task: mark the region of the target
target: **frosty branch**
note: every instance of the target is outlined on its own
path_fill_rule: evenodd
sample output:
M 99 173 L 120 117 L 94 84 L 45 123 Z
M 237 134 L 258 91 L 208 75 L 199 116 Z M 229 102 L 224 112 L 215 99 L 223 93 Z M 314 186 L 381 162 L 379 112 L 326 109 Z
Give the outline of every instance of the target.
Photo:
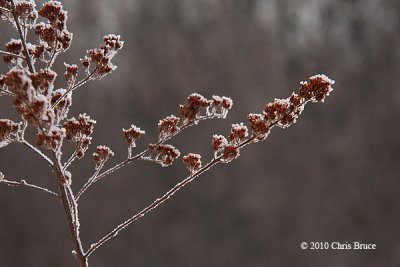
M 192 153 L 183 156 L 183 162 L 189 171 L 189 175 L 143 209 L 123 222 L 85 250 L 81 240 L 78 201 L 89 188 L 103 178 L 137 160 L 146 160 L 166 167 L 172 165 L 181 153 L 176 147 L 168 144 L 169 140 L 188 128 L 208 119 L 224 119 L 234 104 L 229 97 L 213 96 L 209 99 L 195 93 L 188 96 L 186 103 L 179 106 L 179 114 L 167 116 L 158 122 L 159 139 L 140 152 L 133 154 L 136 142 L 146 132 L 134 125 L 122 130 L 121 137 L 125 139 L 127 150 L 127 157 L 117 164 L 104 170 L 108 159 L 115 154 L 108 146 L 97 146 L 92 155 L 94 163 L 94 172 L 76 194 L 71 187 L 73 176 L 69 170 L 72 163 L 85 157 L 91 145 L 95 121 L 85 113 L 70 118 L 69 113 L 74 92 L 88 82 L 101 79 L 114 71 L 117 67 L 111 63 L 113 58 L 122 48 L 124 43 L 118 35 L 110 34 L 103 37 L 104 44 L 97 48 L 89 49 L 81 59 L 81 66 L 65 63 L 65 73 L 58 75 L 52 68 L 57 59 L 58 55 L 67 51 L 71 43 L 73 35 L 67 29 L 67 13 L 59 1 L 50 1 L 37 8 L 34 2 L 17 0 L 0 0 L 0 17 L 15 27 L 17 39 L 12 39 L 5 44 L 5 51 L 0 51 L 4 62 L 9 68 L 8 72 L 0 76 L 0 95 L 6 95 L 13 98 L 12 106 L 20 116 L 20 122 L 15 122 L 6 118 L 0 118 L 0 148 L 13 143 L 23 144 L 49 165 L 55 177 L 54 181 L 58 188 L 58 193 L 23 180 L 19 181 L 7 180 L 0 172 L 0 183 L 13 187 L 25 187 L 41 191 L 60 199 L 64 209 L 74 248 L 73 253 L 80 267 L 89 265 L 88 259 L 95 251 L 131 224 L 159 206 L 185 186 L 219 163 L 229 163 L 238 157 L 245 146 L 265 140 L 273 127 L 286 128 L 295 123 L 303 111 L 306 104 L 323 102 L 332 90 L 333 81 L 324 75 L 316 75 L 301 83 L 298 92 L 285 99 L 277 99 L 266 105 L 260 113 L 252 113 L 247 116 L 249 128 L 243 123 L 232 124 L 229 136 L 213 135 L 211 141 L 211 157 L 207 164 L 202 165 L 200 154 Z M 74 152 L 64 162 L 62 156 L 66 143 L 73 144 Z M 24 138 L 27 127 L 31 127 L 37 136 L 33 143 Z M 64 76 L 64 88 L 55 89 L 55 82 L 58 76 Z M 36 38 L 36 43 L 27 43 L 26 35 L 31 30 Z

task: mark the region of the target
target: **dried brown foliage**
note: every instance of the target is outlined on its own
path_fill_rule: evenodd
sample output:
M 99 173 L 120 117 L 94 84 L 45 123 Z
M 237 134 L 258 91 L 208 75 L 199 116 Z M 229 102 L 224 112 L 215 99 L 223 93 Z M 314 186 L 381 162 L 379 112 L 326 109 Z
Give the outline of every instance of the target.
M 14 122 L 8 119 L 0 119 L 0 148 L 15 142 L 23 144 L 40 156 L 52 169 L 59 189 L 58 193 L 26 182 L 7 180 L 0 172 L 0 182 L 12 186 L 25 186 L 43 191 L 60 199 L 64 207 L 74 246 L 74 253 L 80 266 L 88 266 L 88 258 L 95 250 L 114 237 L 129 225 L 171 197 L 175 192 L 218 163 L 228 163 L 240 156 L 240 150 L 246 146 L 266 139 L 271 129 L 276 126 L 286 128 L 295 123 L 307 103 L 323 102 L 332 90 L 333 81 L 323 75 L 312 76 L 308 81 L 302 82 L 298 91 L 286 99 L 276 99 L 273 103 L 267 104 L 261 113 L 248 114 L 249 128 L 243 123 L 233 124 L 228 136 L 213 135 L 211 142 L 212 157 L 208 163 L 202 164 L 200 154 L 190 153 L 182 157 L 190 175 L 144 209 L 119 225 L 113 230 L 86 249 L 83 246 L 80 237 L 80 225 L 78 213 L 78 200 L 91 186 L 106 176 L 136 160 L 147 160 L 165 167 L 170 166 L 181 154 L 179 150 L 166 142 L 187 128 L 207 119 L 224 118 L 233 105 L 232 99 L 227 97 L 213 96 L 209 99 L 196 93 L 189 95 L 186 103 L 179 106 L 178 114 L 161 119 L 158 124 L 159 138 L 157 142 L 149 144 L 147 149 L 134 155 L 132 151 L 136 146 L 136 141 L 146 132 L 133 125 L 121 131 L 129 150 L 126 159 L 102 172 L 109 158 L 115 155 L 108 146 L 98 146 L 92 156 L 95 165 L 94 173 L 77 193 L 73 192 L 71 185 L 74 176 L 67 170 L 73 162 L 84 157 L 91 144 L 95 121 L 85 114 L 80 114 L 78 118 L 68 117 L 74 91 L 89 81 L 99 80 L 116 69 L 112 62 L 113 58 L 123 46 L 120 36 L 112 34 L 103 37 L 104 44 L 98 48 L 88 50 L 81 60 L 81 67 L 75 64 L 64 63 L 66 72 L 60 75 L 51 69 L 58 55 L 69 49 L 73 35 L 67 29 L 67 13 L 60 2 L 56 1 L 45 2 L 39 10 L 33 2 L 27 1 L 6 0 L 0 2 L 0 14 L 2 19 L 10 23 L 17 31 L 19 38 L 11 40 L 5 44 L 5 51 L 1 51 L 4 63 L 9 66 L 9 71 L 0 77 L 0 86 L 1 94 L 13 98 L 13 107 L 21 118 L 21 122 Z M 72 155 L 65 162 L 62 158 L 65 143 L 72 143 L 75 149 Z M 28 126 L 36 131 L 36 139 L 34 144 L 25 139 L 25 132 Z M 55 88 L 55 82 L 58 76 L 65 76 L 65 88 Z M 36 44 L 27 43 L 26 36 L 30 30 L 36 37 Z

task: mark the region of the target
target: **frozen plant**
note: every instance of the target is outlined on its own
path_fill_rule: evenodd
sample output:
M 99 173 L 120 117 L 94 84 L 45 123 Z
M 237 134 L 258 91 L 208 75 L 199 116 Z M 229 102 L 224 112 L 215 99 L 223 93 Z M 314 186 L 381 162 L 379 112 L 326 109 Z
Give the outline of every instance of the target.
M 16 187 L 26 187 L 39 190 L 52 196 L 62 203 L 73 242 L 73 253 L 77 260 L 79 266 L 88 266 L 88 259 L 97 249 L 113 238 L 129 225 L 160 205 L 178 191 L 218 163 L 228 163 L 237 158 L 244 147 L 266 139 L 273 127 L 286 128 L 295 123 L 307 103 L 323 102 L 332 90 L 333 81 L 324 75 L 316 75 L 301 83 L 298 92 L 285 99 L 278 99 L 268 104 L 258 113 L 252 113 L 247 116 L 248 126 L 241 122 L 232 125 L 229 135 L 212 135 L 210 147 L 213 156 L 205 163 L 201 162 L 202 156 L 193 152 L 183 156 L 183 162 L 188 169 L 189 175 L 163 195 L 155 200 L 149 205 L 120 224 L 97 241 L 85 248 L 80 236 L 79 206 L 78 201 L 91 186 L 110 174 L 136 160 L 147 160 L 166 167 L 174 163 L 181 153 L 177 148 L 167 143 L 171 139 L 189 127 L 196 125 L 203 120 L 225 118 L 234 104 L 229 97 L 213 96 L 209 99 L 196 93 L 189 95 L 186 104 L 180 105 L 178 114 L 161 119 L 158 124 L 159 138 L 143 151 L 133 154 L 137 140 L 146 133 L 134 124 L 127 129 L 122 129 L 121 138 L 125 139 L 127 146 L 127 157 L 115 166 L 106 167 L 108 159 L 115 155 L 108 146 L 98 146 L 92 155 L 94 163 L 94 173 L 79 191 L 74 192 L 71 187 L 72 179 L 81 175 L 73 175 L 68 169 L 74 161 L 82 159 L 90 148 L 95 122 L 88 114 L 80 114 L 77 118 L 68 116 L 74 92 L 87 82 L 101 79 L 115 70 L 112 60 L 124 44 L 119 35 L 109 34 L 103 38 L 104 44 L 97 48 L 88 50 L 81 58 L 81 66 L 64 62 L 65 73 L 59 74 L 52 69 L 59 54 L 65 52 L 70 46 L 73 35 L 67 29 L 68 14 L 60 1 L 48 1 L 38 8 L 33 1 L 11 0 L 0 0 L 0 17 L 15 28 L 18 38 L 5 43 L 5 51 L 0 50 L 4 62 L 9 68 L 8 72 L 0 76 L 0 95 L 13 98 L 12 106 L 20 116 L 20 121 L 14 122 L 5 118 L 0 118 L 0 148 L 12 144 L 22 144 L 34 152 L 48 164 L 55 176 L 58 192 L 32 184 L 24 180 L 12 180 L 0 172 L 0 183 Z M 74 151 L 66 160 L 63 156 L 63 147 L 69 143 L 75 147 Z M 33 142 L 26 139 L 25 133 L 29 126 L 36 132 L 36 138 Z M 65 88 L 55 88 L 55 80 L 60 77 L 64 78 Z M 36 41 L 32 44 L 27 41 L 27 33 L 32 31 Z

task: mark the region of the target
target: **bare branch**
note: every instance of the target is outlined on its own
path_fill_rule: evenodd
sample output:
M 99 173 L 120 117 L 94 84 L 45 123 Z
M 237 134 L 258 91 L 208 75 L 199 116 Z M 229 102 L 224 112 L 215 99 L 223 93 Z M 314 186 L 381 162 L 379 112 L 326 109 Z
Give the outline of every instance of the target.
M 95 172 L 88 180 L 80 190 L 76 196 L 76 201 L 78 201 L 80 197 L 91 185 L 91 184 L 95 182 L 94 180 L 97 176 L 101 170 L 104 165 L 103 163 L 102 165 L 97 168 L 96 168 Z
M 217 164 L 221 162 L 222 155 L 212 160 L 204 166 L 177 184 L 166 193 L 162 196 L 153 201 L 151 204 L 136 214 L 119 225 L 113 230 L 98 241 L 91 245 L 90 249 L 85 253 L 86 257 L 88 257 L 96 250 L 109 240 L 118 235 L 120 231 L 121 231 L 140 218 L 144 217 L 146 214 L 156 208 L 171 197 L 178 191 L 191 182 L 203 173 L 207 171 L 212 167 Z M 240 144 L 237 148 L 241 148 L 253 142 L 256 136 L 252 136 Z
M 20 141 L 26 146 L 32 150 L 37 154 L 44 160 L 52 167 L 54 166 L 53 162 L 43 153 L 38 149 L 31 144 L 25 140 Z
M 13 96 L 15 95 L 11 92 L 7 90 L 0 88 L 0 92 L 4 95 Z
M 54 162 L 53 169 L 55 174 L 58 179 L 60 192 L 62 201 L 67 218 L 68 224 L 71 234 L 73 238 L 73 242 L 75 250 L 72 252 L 80 263 L 80 266 L 87 266 L 87 258 L 85 255 L 82 244 L 79 234 L 79 229 L 80 227 L 78 215 L 78 207 L 73 193 L 69 184 L 65 180 L 65 174 L 60 161 L 55 152 L 53 151 L 53 155 Z
M 20 58 L 25 60 L 26 58 L 22 56 L 12 53 L 0 50 L 0 54 L 4 55 L 9 56 Z
M 13 187 L 21 187 L 19 186 L 26 187 L 36 189 L 47 193 L 60 199 L 60 196 L 56 193 L 46 188 L 42 187 L 26 182 L 26 180 L 14 181 L 4 179 L 4 177 L 2 173 L 0 173 L 0 183 Z
M 57 100 L 52 106 L 52 108 L 53 108 L 59 104 L 71 91 L 73 91 L 79 87 L 83 85 L 90 80 L 90 78 L 94 75 L 97 70 L 98 69 L 94 69 L 93 72 L 92 72 L 83 79 L 76 84 L 70 88 L 59 98 Z
M 63 170 L 66 170 L 73 162 L 77 157 L 76 153 L 75 151 L 65 163 L 64 162 Z
M 59 52 L 58 50 L 57 52 L 58 41 L 57 39 L 54 43 L 53 41 L 54 48 L 52 52 L 51 56 L 47 64 L 46 69 L 47 69 L 51 68 Z
M 4 12 L 10 12 L 12 11 L 8 9 L 0 6 L 0 10 Z

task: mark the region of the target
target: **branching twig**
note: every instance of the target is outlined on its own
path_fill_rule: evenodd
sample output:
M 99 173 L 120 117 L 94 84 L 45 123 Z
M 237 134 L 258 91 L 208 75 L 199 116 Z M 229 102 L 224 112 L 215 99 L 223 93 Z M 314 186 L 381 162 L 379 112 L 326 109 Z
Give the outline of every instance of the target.
M 59 104 L 69 93 L 73 91 L 79 87 L 83 85 L 90 80 L 90 78 L 94 75 L 97 70 L 98 69 L 94 69 L 93 72 L 92 72 L 83 79 L 76 84 L 72 87 L 70 88 L 59 98 L 57 100 L 52 106 L 52 108 L 53 108 Z
M 0 93 L 1 91 L 4 95 L 13 96 L 15 95 L 11 92 L 7 90 L 0 88 Z
M 26 146 L 32 150 L 48 163 L 52 168 L 53 166 L 53 162 L 43 153 L 38 149 L 31 144 L 25 140 L 22 140 L 21 143 L 22 143 Z
M 64 162 L 63 170 L 66 170 L 73 162 L 75 160 L 77 156 L 76 157 L 76 153 L 75 151 L 65 163 Z
M 0 50 L 0 54 L 4 55 L 9 56 L 20 58 L 25 60 L 26 58 L 23 56 L 22 56 L 12 53 Z
M 46 69 L 47 69 L 51 68 L 56 58 L 58 53 L 60 52 L 57 51 L 58 41 L 57 39 L 53 44 L 54 44 L 54 48 L 52 52 L 51 56 L 47 64 Z
M 10 12 L 12 11 L 8 9 L 0 6 L 0 10 L 4 12 Z
M 21 186 L 36 189 L 49 194 L 58 198 L 59 200 L 60 196 L 58 194 L 46 188 L 42 187 L 26 182 L 26 180 L 14 181 L 3 179 L 2 180 L 0 176 L 0 183 L 5 184 L 12 187 L 17 187 Z
M 81 266 L 87 266 L 87 258 L 85 255 L 82 244 L 79 234 L 79 226 L 78 209 L 75 197 L 69 185 L 65 181 L 65 175 L 60 161 L 55 152 L 53 152 L 53 157 L 54 161 L 53 170 L 59 181 L 59 186 L 61 197 L 66 215 L 69 227 L 73 238 L 74 248 L 75 246 L 74 254 Z
M 97 176 L 101 170 L 103 166 L 104 165 L 102 165 L 98 167 L 94 173 L 88 180 L 80 190 L 76 196 L 76 201 L 78 201 L 81 195 L 89 188 L 92 183 L 94 183 L 94 180 Z
M 153 201 L 151 204 L 138 213 L 119 225 L 113 230 L 98 241 L 91 245 L 90 249 L 85 253 L 88 258 L 94 251 L 100 247 L 105 243 L 110 240 L 114 237 L 118 235 L 120 231 L 121 231 L 135 221 L 144 216 L 149 212 L 156 208 L 171 197 L 178 191 L 191 182 L 200 175 L 208 170 L 215 165 L 221 162 L 222 155 L 216 158 L 215 158 L 198 170 L 177 184 L 166 193 L 162 196 Z M 256 137 L 252 136 L 240 144 L 237 148 L 241 148 L 253 142 Z
M 130 158 L 128 158 L 112 167 L 100 174 L 99 174 L 93 178 L 89 178 L 87 183 L 82 187 L 77 195 L 77 201 L 85 191 L 91 186 L 102 178 L 110 174 L 123 167 L 136 160 L 140 159 L 144 159 L 143 155 L 146 155 L 149 151 L 149 149 L 147 149 L 143 151 Z M 191 126 L 196 125 L 195 122 L 188 122 L 185 124 L 177 131 L 172 135 L 156 143 L 156 145 L 162 144 L 163 143 L 169 140 L 187 128 Z M 218 114 L 216 115 L 202 116 L 198 118 L 198 121 L 200 121 L 208 119 L 218 118 L 222 118 L 222 115 Z
M 26 41 L 23 35 L 23 34 L 19 20 L 18 16 L 15 10 L 15 5 L 14 0 L 11 0 L 12 13 L 14 20 L 16 24 L 17 30 L 19 34 L 24 50 L 25 55 L 25 59 L 27 63 L 29 69 L 31 73 L 34 73 L 35 71 L 33 64 L 28 51 Z

